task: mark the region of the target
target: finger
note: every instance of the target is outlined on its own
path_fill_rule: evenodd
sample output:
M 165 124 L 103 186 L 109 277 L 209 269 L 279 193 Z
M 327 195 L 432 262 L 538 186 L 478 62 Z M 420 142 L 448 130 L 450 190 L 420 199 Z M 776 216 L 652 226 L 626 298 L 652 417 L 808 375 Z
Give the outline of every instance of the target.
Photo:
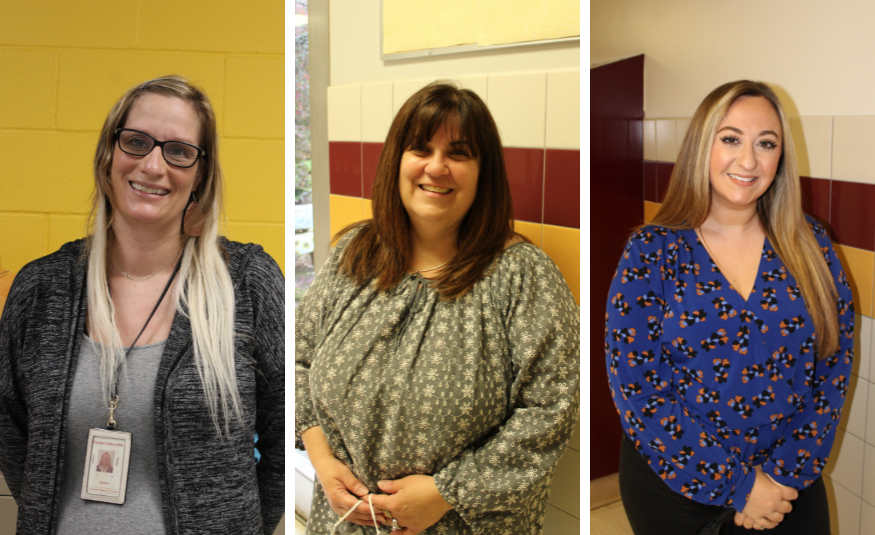
M 735 525 L 740 526 L 742 526 L 744 521 L 746 517 L 747 516 L 740 512 L 736 512 L 734 520 Z
M 767 518 L 772 521 L 776 523 L 780 523 L 783 519 L 784 518 L 784 514 L 777 511 L 767 514 Z
M 766 529 L 772 529 L 778 525 L 778 523 L 774 522 L 767 518 L 764 517 L 759 519 L 755 522 L 758 524 L 762 527 Z
M 754 520 L 749 517 L 745 516 L 743 523 L 743 526 L 747 529 L 753 529 L 754 525 Z
M 782 500 L 782 502 L 777 506 L 777 510 L 782 513 L 786 514 L 791 512 L 793 508 L 791 502 L 786 500 Z

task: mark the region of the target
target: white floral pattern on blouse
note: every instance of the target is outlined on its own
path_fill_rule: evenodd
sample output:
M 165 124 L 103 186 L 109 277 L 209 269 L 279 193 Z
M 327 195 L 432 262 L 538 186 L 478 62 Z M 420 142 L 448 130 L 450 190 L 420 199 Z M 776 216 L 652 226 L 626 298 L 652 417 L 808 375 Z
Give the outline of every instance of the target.
M 579 412 L 580 311 L 556 265 L 537 247 L 523 243 L 510 246 L 466 296 L 453 301 L 441 301 L 428 280 L 409 274 L 392 292 L 378 293 L 370 284 L 360 287 L 336 271 L 343 250 L 351 235 L 340 241 L 296 310 L 296 446 L 303 449 L 300 433 L 320 424 L 334 452 L 372 492 L 378 492 L 377 482 L 418 474 L 433 474 L 439 492 L 454 509 L 421 534 L 541 534 L 553 469 L 567 445 Z M 337 518 L 316 481 L 307 534 L 329 534 Z M 345 523 L 338 533 L 374 533 L 374 529 Z

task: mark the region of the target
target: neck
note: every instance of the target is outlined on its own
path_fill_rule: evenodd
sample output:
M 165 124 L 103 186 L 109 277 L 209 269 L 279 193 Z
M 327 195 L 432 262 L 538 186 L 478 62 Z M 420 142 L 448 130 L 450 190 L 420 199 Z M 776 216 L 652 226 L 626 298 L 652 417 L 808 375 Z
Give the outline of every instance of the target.
M 715 231 L 746 232 L 753 228 L 761 229 L 761 223 L 755 206 L 740 208 L 723 206 L 718 202 L 712 201 L 712 205 L 705 222 L 701 225 Z
M 449 261 L 458 254 L 458 239 L 457 228 L 447 231 L 440 231 L 428 230 L 424 232 L 413 227 L 411 231 L 411 250 L 410 267 L 419 270 L 427 270 Z
M 123 270 L 133 277 L 140 277 L 147 276 L 171 262 L 176 258 L 182 249 L 182 241 L 178 230 L 167 232 L 151 232 L 147 229 L 135 229 L 123 224 L 118 224 L 114 221 L 112 227 L 112 236 L 109 242 L 110 258 L 113 264 L 111 268 Z

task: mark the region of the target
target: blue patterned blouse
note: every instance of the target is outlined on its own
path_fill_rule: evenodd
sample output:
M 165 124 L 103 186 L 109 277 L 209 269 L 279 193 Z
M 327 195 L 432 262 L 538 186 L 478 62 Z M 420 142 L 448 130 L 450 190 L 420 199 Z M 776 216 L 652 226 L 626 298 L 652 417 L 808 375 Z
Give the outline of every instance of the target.
M 835 279 L 839 297 L 840 351 L 824 360 L 815 360 L 815 331 L 795 280 L 766 238 L 754 288 L 746 302 L 721 273 L 693 230 L 672 230 L 648 225 L 630 237 L 611 285 L 606 317 L 606 355 L 611 391 L 625 431 L 650 466 L 675 491 L 698 502 L 743 510 L 755 480 L 754 466 L 759 465 L 778 482 L 801 490 L 818 479 L 828 460 L 850 378 L 853 353 L 854 315 L 850 286 L 823 226 L 809 221 Z

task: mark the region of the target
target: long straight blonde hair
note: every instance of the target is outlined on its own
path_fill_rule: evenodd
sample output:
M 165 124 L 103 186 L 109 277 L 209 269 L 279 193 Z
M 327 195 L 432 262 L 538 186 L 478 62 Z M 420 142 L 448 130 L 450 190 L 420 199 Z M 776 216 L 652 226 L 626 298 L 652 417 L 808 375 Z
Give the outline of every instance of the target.
M 738 98 L 748 96 L 765 98 L 772 104 L 780 120 L 782 131 L 782 153 L 775 179 L 768 190 L 757 201 L 757 213 L 766 234 L 774 249 L 796 280 L 816 331 L 818 359 L 831 357 L 839 347 L 839 326 L 836 305 L 838 297 L 834 279 L 802 211 L 801 190 L 794 145 L 788 121 L 778 98 L 768 85 L 758 82 L 743 80 L 722 85 L 710 93 L 699 106 L 686 133 L 663 204 L 650 224 L 675 229 L 695 229 L 702 225 L 710 212 L 711 190 L 709 174 L 711 151 L 719 125 L 729 108 Z
M 115 309 L 110 295 L 107 274 L 109 247 L 114 237 L 112 229 L 111 170 L 117 128 L 124 127 L 129 111 L 138 98 L 145 94 L 154 94 L 181 99 L 192 104 L 196 111 L 200 126 L 200 146 L 206 153 L 198 162 L 199 181 L 195 192 L 198 202 L 194 218 L 203 220 L 202 234 L 196 238 L 181 230 L 180 241 L 183 245 L 182 259 L 174 290 L 170 296 L 178 312 L 189 317 L 192 331 L 194 359 L 211 417 L 218 433 L 228 433 L 231 416 L 242 423 L 242 419 L 234 361 L 234 319 L 235 303 L 232 283 L 218 236 L 220 218 L 223 214 L 223 176 L 218 157 L 218 136 L 215 117 L 211 103 L 204 92 L 179 76 L 166 76 L 139 84 L 127 91 L 113 107 L 104 123 L 97 146 L 93 167 L 95 183 L 89 220 L 87 283 L 88 312 L 92 339 L 99 340 L 100 374 L 105 399 L 109 402 L 111 387 L 124 372 L 125 356 L 116 322 Z

